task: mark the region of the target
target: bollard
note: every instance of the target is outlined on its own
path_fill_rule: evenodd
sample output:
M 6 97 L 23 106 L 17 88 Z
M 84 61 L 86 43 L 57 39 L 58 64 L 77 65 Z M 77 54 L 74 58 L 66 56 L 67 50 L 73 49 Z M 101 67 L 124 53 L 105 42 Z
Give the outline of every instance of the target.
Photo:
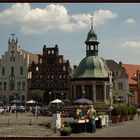
M 32 119 L 30 119 L 29 124 L 30 125 L 32 125 Z
M 10 125 L 9 118 L 7 124 L 8 125 Z

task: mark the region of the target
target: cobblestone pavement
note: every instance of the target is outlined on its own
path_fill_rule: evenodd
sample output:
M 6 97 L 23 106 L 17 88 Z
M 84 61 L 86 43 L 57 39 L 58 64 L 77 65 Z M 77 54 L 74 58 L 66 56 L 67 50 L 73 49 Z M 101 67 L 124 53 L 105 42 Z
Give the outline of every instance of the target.
M 26 113 L 25 114 L 20 113 L 19 115 L 18 113 L 17 119 L 15 114 L 9 115 L 0 115 L 0 137 L 58 137 L 60 136 L 60 132 L 58 130 L 56 133 L 52 130 L 39 125 L 37 124 L 42 123 L 46 121 L 50 121 L 51 119 L 51 117 L 39 116 L 37 119 L 36 117 Z M 73 133 L 68 137 L 140 137 L 140 119 L 137 118 L 137 115 L 133 121 L 126 121 L 122 123 L 114 124 L 110 123 L 109 126 L 103 128 L 97 129 L 96 133 L 87 133 L 73 134 Z

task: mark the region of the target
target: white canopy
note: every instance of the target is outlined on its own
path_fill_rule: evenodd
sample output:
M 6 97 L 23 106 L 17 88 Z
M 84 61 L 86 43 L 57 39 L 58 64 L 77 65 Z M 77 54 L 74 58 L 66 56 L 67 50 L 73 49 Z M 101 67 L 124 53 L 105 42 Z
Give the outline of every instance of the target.
M 27 104 L 30 103 L 31 104 L 32 103 L 36 103 L 36 101 L 32 100 L 30 100 L 26 102 Z
M 59 99 L 56 99 L 50 102 L 51 103 L 61 103 L 63 102 Z

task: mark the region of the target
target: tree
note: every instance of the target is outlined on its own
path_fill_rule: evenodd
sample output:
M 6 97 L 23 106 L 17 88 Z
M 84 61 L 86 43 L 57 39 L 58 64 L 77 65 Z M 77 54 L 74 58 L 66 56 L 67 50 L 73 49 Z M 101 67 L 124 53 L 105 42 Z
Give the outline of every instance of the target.
M 39 90 L 36 90 L 32 91 L 32 99 L 38 102 L 42 103 L 43 101 L 43 91 Z

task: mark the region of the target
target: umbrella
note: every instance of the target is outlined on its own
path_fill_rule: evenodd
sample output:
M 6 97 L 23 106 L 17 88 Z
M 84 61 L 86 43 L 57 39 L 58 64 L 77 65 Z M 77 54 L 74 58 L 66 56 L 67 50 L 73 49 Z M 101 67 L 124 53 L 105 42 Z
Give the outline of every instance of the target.
M 64 99 L 63 102 L 69 102 L 70 104 L 71 100 L 67 99 Z
M 36 103 L 36 101 L 32 100 L 30 100 L 25 103 L 30 104 Z
M 76 100 L 73 102 L 73 104 L 78 105 L 89 105 L 94 103 L 92 101 L 85 98 L 81 98 Z
M 11 101 L 11 103 L 22 103 L 22 101 L 18 100 L 15 100 Z
M 56 99 L 50 102 L 51 103 L 62 103 L 62 101 L 58 99 Z
M 67 99 L 64 99 L 63 102 L 65 105 L 70 105 L 72 103 L 71 100 Z

